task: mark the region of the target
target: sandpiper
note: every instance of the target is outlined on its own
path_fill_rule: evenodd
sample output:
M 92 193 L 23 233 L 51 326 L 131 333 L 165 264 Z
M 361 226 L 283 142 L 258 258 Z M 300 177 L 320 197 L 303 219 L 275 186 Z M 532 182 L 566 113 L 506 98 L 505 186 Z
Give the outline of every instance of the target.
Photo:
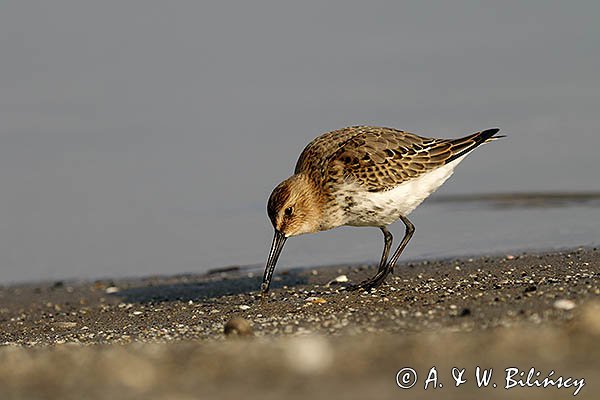
M 455 168 L 467 155 L 481 144 L 492 141 L 503 136 L 495 136 L 500 129 L 489 129 L 456 139 L 428 138 L 391 128 L 368 126 L 354 126 L 326 133 L 318 137 L 308 144 L 299 157 L 293 175 L 276 186 L 268 199 L 267 211 L 275 231 L 261 287 L 263 293 L 268 292 L 273 272 L 285 242 L 289 237 L 326 230 L 345 225 L 378 227 L 384 234 L 384 247 L 376 275 L 351 288 L 369 289 L 379 286 L 393 269 L 398 259 L 414 233 L 414 226 L 407 217 L 412 211 L 451 176 Z M 387 226 L 399 219 L 406 225 L 405 235 L 393 255 L 388 259 L 393 237 Z

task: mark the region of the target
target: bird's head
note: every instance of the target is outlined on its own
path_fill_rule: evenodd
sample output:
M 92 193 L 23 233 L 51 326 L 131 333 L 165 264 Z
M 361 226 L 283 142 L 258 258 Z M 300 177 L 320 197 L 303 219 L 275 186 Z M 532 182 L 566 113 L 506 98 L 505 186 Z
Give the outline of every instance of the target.
M 268 290 L 273 271 L 284 244 L 288 237 L 319 231 L 322 211 L 319 193 L 311 179 L 303 174 L 296 174 L 282 182 L 274 189 L 269 198 L 267 206 L 268 215 L 274 228 L 274 237 L 265 270 L 262 287 L 262 292 L 267 292 Z
M 289 237 L 318 231 L 321 213 L 318 193 L 316 191 L 315 187 L 310 178 L 302 174 L 297 174 L 283 181 L 274 189 L 269 198 L 267 206 L 268 215 L 275 230 L 281 232 L 285 237 Z

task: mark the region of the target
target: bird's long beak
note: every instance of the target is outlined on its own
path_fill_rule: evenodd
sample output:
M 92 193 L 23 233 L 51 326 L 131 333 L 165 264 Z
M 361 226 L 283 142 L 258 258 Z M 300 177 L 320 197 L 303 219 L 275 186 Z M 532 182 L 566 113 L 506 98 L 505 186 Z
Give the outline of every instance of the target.
M 282 250 L 287 238 L 281 231 L 275 230 L 274 236 L 269 255 L 267 261 L 261 289 L 263 293 L 267 293 L 269 289 L 270 284 L 273 273 L 280 254 Z

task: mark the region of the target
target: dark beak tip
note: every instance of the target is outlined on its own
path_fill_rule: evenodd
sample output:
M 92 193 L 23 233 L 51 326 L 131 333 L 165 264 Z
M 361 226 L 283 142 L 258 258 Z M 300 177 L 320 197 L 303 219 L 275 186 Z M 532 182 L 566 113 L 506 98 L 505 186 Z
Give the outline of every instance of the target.
M 281 231 L 275 230 L 275 232 L 273 240 L 267 261 L 261 289 L 263 293 L 267 293 L 269 289 L 270 284 L 273 272 L 284 244 L 287 238 Z

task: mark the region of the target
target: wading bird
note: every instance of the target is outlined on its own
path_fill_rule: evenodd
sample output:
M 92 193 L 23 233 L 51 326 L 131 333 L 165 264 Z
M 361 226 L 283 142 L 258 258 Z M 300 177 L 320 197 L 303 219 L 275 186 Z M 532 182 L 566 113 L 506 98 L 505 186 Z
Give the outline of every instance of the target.
M 398 259 L 414 233 L 414 226 L 407 217 L 412 211 L 451 176 L 456 166 L 472 151 L 480 145 L 504 136 L 495 136 L 500 129 L 489 129 L 457 139 L 444 139 L 428 138 L 390 128 L 367 126 L 354 126 L 326 133 L 311 141 L 300 155 L 293 175 L 276 186 L 268 199 L 267 211 L 275 231 L 261 287 L 263 293 L 268 292 L 273 272 L 285 242 L 289 237 L 326 230 L 345 225 L 378 227 L 384 234 L 384 247 L 377 272 L 373 277 L 351 288 L 369 289 L 379 286 L 393 269 Z M 386 227 L 400 218 L 406 227 L 405 234 L 398 247 L 388 261 L 393 236 Z

